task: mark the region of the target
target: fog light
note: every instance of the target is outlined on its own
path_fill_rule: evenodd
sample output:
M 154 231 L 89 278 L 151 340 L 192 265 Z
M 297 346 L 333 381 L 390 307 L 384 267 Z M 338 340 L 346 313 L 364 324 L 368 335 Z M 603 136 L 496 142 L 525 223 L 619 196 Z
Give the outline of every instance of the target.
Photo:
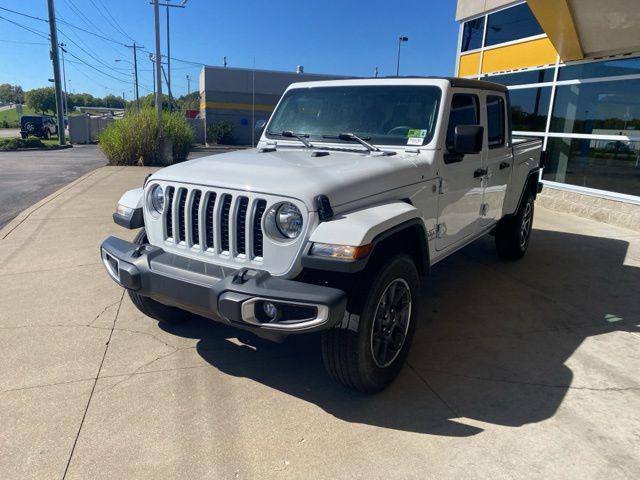
M 271 320 L 275 319 L 277 317 L 278 313 L 278 309 L 273 303 L 269 302 L 264 302 L 262 306 L 264 312 L 267 317 Z

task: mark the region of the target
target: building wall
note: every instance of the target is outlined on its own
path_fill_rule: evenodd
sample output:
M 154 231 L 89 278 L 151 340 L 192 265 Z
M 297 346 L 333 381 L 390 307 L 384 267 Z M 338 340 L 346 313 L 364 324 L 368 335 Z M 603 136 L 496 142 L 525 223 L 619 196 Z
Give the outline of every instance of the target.
M 550 189 L 542 203 L 552 208 L 567 209 L 587 217 L 585 211 L 592 211 L 599 219 L 620 224 L 632 218 L 637 229 L 638 214 L 630 213 L 627 208 L 637 212 L 640 206 L 640 51 L 623 55 L 574 61 L 563 61 L 545 32 L 529 23 L 534 16 L 528 16 L 526 2 L 507 2 L 507 7 L 484 13 L 488 1 L 459 0 L 458 13 L 477 12 L 460 24 L 457 70 L 459 76 L 485 79 L 507 85 L 510 91 L 514 129 L 517 135 L 542 137 L 549 159 L 542 178 Z M 505 42 L 490 41 L 496 31 Z M 607 199 L 604 203 L 594 202 L 594 198 Z M 582 197 L 584 208 L 576 207 Z M 517 8 L 517 15 L 509 16 Z M 624 210 L 617 207 L 627 205 Z
M 338 76 L 275 71 L 257 70 L 206 66 L 202 69 L 200 77 L 201 116 L 207 126 L 219 121 L 228 121 L 232 126 L 232 133 L 229 142 L 233 144 L 249 145 L 257 141 L 259 132 L 254 128 L 260 121 L 268 119 L 280 98 L 282 94 L 290 84 L 297 82 L 343 78 Z

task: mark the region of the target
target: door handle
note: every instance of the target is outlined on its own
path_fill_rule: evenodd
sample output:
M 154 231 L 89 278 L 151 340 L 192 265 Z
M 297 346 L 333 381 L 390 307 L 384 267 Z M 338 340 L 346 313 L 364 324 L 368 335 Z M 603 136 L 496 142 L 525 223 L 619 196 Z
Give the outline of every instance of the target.
M 479 168 L 475 170 L 473 174 L 474 178 L 482 177 L 488 173 L 488 170 L 485 168 Z
M 510 163 L 506 162 L 501 162 L 499 166 L 499 169 L 502 170 L 510 167 L 511 166 Z

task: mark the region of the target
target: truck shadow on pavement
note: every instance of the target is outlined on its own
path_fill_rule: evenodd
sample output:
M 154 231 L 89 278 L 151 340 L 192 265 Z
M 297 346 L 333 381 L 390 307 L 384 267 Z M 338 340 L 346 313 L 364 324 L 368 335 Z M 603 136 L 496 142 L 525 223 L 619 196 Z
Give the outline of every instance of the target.
M 479 422 L 515 427 L 551 418 L 560 406 L 569 389 L 607 390 L 625 388 L 634 377 L 616 364 L 616 343 L 611 343 L 597 351 L 607 355 L 606 363 L 590 355 L 577 355 L 580 374 L 578 383 L 574 382 L 574 373 L 565 363 L 588 338 L 616 332 L 639 331 L 637 324 L 640 315 L 640 268 L 624 264 L 629 244 L 625 241 L 535 229 L 527 256 L 521 261 L 510 264 L 497 259 L 490 236 L 478 241 L 435 266 L 423 286 L 423 296 L 418 328 L 407 364 L 396 381 L 385 392 L 372 396 L 355 393 L 333 382 L 323 369 L 318 335 L 291 338 L 282 344 L 275 344 L 202 319 L 178 326 L 163 326 L 170 334 L 199 339 L 197 350 L 203 359 L 222 372 L 237 377 L 243 377 L 314 404 L 335 417 L 346 421 L 411 432 L 458 437 L 476 435 L 484 430 Z M 625 342 L 615 336 L 612 341 Z

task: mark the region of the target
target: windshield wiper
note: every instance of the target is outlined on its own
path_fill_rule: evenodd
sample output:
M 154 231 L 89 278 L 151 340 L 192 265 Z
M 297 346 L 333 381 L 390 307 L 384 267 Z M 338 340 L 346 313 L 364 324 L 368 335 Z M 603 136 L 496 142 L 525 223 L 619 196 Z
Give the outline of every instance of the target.
M 370 152 L 377 152 L 384 155 L 392 155 L 396 152 L 387 152 L 382 150 L 378 147 L 366 141 L 369 140 L 369 137 L 362 138 L 352 133 L 341 133 L 336 136 L 332 135 L 323 135 L 322 138 L 332 139 L 336 139 L 350 141 L 354 141 L 359 143 L 363 146 Z
M 285 131 L 281 132 L 266 132 L 271 135 L 275 135 L 290 138 L 295 138 L 301 142 L 307 148 L 316 148 L 304 137 L 308 137 L 308 134 L 298 134 L 291 131 Z

